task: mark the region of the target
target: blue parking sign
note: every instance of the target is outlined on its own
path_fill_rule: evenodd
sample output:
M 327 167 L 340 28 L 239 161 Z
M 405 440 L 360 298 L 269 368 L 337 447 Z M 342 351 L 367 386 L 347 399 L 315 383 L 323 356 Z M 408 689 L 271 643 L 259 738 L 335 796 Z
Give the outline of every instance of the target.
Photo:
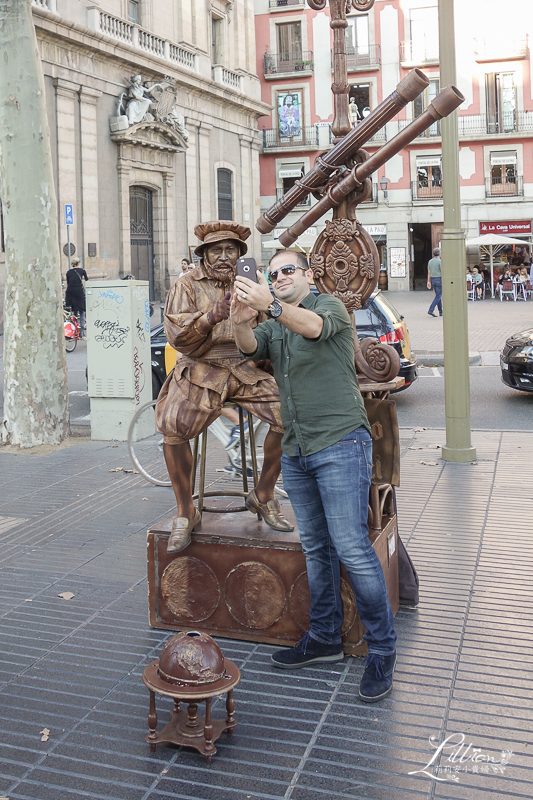
M 73 225 L 73 205 L 71 204 L 66 204 L 64 205 L 65 215 L 65 225 L 70 226 L 68 225 Z

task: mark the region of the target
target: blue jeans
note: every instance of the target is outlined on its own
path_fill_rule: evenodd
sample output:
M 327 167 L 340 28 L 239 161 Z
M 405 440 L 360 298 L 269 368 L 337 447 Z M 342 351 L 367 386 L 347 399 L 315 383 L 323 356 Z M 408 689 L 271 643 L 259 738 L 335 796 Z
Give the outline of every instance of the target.
M 359 615 L 367 631 L 364 635 L 370 653 L 389 655 L 395 651 L 396 637 L 393 617 L 382 567 L 368 537 L 368 504 L 372 465 L 372 442 L 368 430 L 360 427 L 335 444 L 307 457 L 282 455 L 283 484 L 292 504 L 305 557 L 311 598 L 310 621 L 310 632 L 313 639 L 324 644 L 337 644 L 341 642 L 342 607 L 340 591 L 340 560 L 344 564 L 354 591 Z
M 441 316 L 443 312 L 442 305 L 442 278 L 431 278 L 431 285 L 435 292 L 435 297 L 432 302 L 428 311 L 428 313 L 432 314 L 435 307 L 438 307 L 439 313 Z

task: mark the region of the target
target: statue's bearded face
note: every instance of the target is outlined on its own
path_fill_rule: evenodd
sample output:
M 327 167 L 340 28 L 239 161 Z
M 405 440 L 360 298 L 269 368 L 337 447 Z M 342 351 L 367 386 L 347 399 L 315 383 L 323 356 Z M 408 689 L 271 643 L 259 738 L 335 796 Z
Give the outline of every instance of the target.
M 240 251 L 238 244 L 233 240 L 224 240 L 207 245 L 204 250 L 203 257 L 205 270 L 209 277 L 223 284 L 228 284 L 232 282 L 236 273 L 236 262 L 239 257 Z

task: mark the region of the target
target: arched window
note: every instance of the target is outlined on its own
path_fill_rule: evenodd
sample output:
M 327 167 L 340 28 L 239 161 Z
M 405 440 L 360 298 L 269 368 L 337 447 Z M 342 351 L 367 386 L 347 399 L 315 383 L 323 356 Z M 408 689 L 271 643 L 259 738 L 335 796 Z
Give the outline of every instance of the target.
M 218 205 L 218 218 L 222 220 L 233 220 L 233 205 L 232 182 L 232 173 L 229 169 L 219 168 L 217 171 L 217 183 Z

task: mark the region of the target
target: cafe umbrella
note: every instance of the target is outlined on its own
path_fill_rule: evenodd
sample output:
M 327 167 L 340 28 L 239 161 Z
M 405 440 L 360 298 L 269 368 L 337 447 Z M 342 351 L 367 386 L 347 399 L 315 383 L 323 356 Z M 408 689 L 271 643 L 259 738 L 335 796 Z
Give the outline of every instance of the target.
M 494 297 L 494 273 L 493 269 L 494 259 L 494 255 L 499 253 L 506 246 L 515 244 L 526 245 L 531 249 L 531 243 L 524 240 L 490 233 L 466 240 L 465 244 L 469 247 L 479 246 L 481 251 L 489 254 L 491 278 L 491 289 L 492 297 Z

